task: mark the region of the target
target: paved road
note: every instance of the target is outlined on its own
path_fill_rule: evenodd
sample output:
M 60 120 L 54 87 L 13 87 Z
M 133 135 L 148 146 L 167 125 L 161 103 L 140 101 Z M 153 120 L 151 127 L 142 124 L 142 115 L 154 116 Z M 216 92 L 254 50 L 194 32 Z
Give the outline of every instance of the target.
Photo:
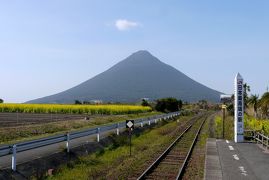
M 217 140 L 217 148 L 219 155 L 220 162 L 222 170 L 223 178 L 225 180 L 238 180 L 242 179 L 247 180 L 253 180 L 257 179 L 262 180 L 269 180 L 269 154 L 262 149 L 255 143 L 235 143 L 231 141 L 223 140 Z
M 60 152 L 64 150 L 66 146 L 65 142 L 60 142 L 62 143 L 58 143 L 42 147 L 26 151 L 18 153 L 17 154 L 17 165 L 20 164 L 31 161 L 32 160 L 37 159 L 41 157 L 45 157 L 50 155 L 56 153 Z M 73 148 L 84 144 L 88 142 L 91 142 L 96 141 L 96 134 L 94 135 L 92 135 L 80 138 L 74 139 L 70 141 L 70 147 Z M 11 155 L 6 156 L 0 157 L 0 169 L 10 168 L 11 166 Z M 111 133 L 116 133 L 116 130 L 112 130 L 105 133 L 101 133 L 100 136 L 100 138 L 106 136 Z M 126 128 L 123 128 L 119 130 L 122 131 Z

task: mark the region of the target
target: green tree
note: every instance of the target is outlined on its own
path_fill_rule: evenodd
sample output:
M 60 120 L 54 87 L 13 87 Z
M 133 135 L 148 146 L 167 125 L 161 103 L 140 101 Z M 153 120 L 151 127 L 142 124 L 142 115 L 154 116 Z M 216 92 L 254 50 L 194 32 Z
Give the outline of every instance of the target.
M 158 99 L 156 104 L 155 108 L 157 111 L 166 112 L 173 112 L 177 111 L 182 108 L 182 101 L 180 100 L 175 99 L 177 98 L 170 98 L 172 97 L 168 98 Z
M 75 103 L 73 104 L 82 104 L 79 100 L 75 100 Z
M 2 99 L 0 99 L 0 103 L 3 103 L 5 101 Z
M 181 110 L 183 105 L 183 104 L 182 100 L 178 100 L 178 106 L 179 110 Z
M 247 108 L 248 100 L 248 94 L 250 91 L 250 86 L 246 83 L 245 82 L 243 86 L 244 88 L 244 105 L 245 109 L 244 107 L 245 110 Z
M 258 103 L 261 109 L 263 116 L 264 114 L 267 118 L 269 114 L 269 92 L 265 92 L 267 93 L 264 93 L 259 102 L 260 103 Z
M 198 103 L 199 108 L 202 109 L 208 109 L 209 105 L 208 107 L 208 102 L 205 100 L 199 100 Z
M 144 106 L 150 106 L 150 105 L 147 100 L 143 99 L 142 98 L 142 102 L 141 105 Z
M 252 105 L 253 106 L 254 114 L 255 118 L 257 118 L 257 110 L 258 106 L 259 96 L 257 95 L 251 95 L 249 99 L 248 100 L 248 104 Z

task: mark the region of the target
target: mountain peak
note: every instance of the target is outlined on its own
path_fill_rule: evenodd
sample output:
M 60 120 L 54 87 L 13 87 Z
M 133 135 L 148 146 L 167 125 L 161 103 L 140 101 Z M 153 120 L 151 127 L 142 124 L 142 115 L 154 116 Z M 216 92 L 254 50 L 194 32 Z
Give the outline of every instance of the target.
M 147 58 L 151 59 L 155 57 L 148 51 L 146 50 L 140 50 L 136 52 L 135 52 L 128 57 L 127 56 L 127 60 L 128 58 L 141 59 L 141 58 L 144 59 L 149 59 Z
M 140 50 L 138 51 L 133 53 L 131 56 L 134 55 L 141 55 L 148 56 L 148 55 L 152 56 L 152 55 L 149 51 L 145 50 Z
M 123 62 L 128 63 L 143 64 L 149 64 L 147 65 L 154 63 L 160 63 L 161 61 L 152 55 L 149 51 L 145 50 L 140 50 L 132 54 L 125 59 L 124 58 Z
M 173 97 L 184 100 L 184 101 L 193 102 L 203 99 L 215 102 L 219 100 L 220 93 L 205 86 L 193 80 L 174 68 L 162 62 L 146 50 L 141 50 L 134 53 L 125 59 L 121 61 L 106 71 L 74 87 L 60 93 L 49 96 L 31 101 L 27 103 L 72 103 L 76 100 L 85 101 L 89 101 L 95 99 L 101 100 L 105 102 L 136 102 L 145 97 L 150 98 L 150 100 L 167 97 Z

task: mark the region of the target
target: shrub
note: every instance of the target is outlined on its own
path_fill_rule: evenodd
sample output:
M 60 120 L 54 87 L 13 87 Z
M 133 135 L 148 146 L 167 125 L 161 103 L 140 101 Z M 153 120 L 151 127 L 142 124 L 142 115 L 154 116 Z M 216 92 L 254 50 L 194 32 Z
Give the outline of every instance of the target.
M 178 100 L 174 98 L 165 98 L 161 99 L 158 99 L 155 108 L 157 111 L 166 112 L 173 112 L 177 111 L 182 108 L 182 101 L 180 100 Z
M 142 102 L 141 105 L 144 106 L 150 106 L 150 105 L 147 100 L 143 99 L 142 98 Z

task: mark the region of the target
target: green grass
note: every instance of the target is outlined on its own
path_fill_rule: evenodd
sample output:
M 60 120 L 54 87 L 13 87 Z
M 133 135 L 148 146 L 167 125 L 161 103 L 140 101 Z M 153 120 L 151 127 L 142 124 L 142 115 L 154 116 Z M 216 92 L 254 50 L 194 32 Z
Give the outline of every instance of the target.
M 244 126 L 245 124 L 245 129 L 260 131 L 264 134 L 268 136 L 269 134 L 269 121 L 264 119 L 256 119 L 253 117 L 245 114 L 245 121 Z
M 66 121 L 54 122 L 40 124 L 23 126 L 6 128 L 0 128 L 0 144 L 9 144 L 16 143 L 22 141 L 35 139 L 48 136 L 62 133 L 66 133 L 68 131 L 72 131 L 89 128 L 97 126 L 102 124 L 106 124 L 113 123 L 126 120 L 127 119 L 132 119 L 152 116 L 160 114 L 159 112 L 149 112 L 145 113 L 135 114 L 121 115 L 99 116 L 94 117 L 89 120 L 70 120 Z
M 217 138 L 221 138 L 222 136 L 222 120 L 221 116 L 216 116 L 215 119 L 215 137 Z
M 234 117 L 232 116 L 227 116 L 227 114 L 225 120 L 224 124 L 225 128 L 224 126 L 224 139 L 226 139 L 230 140 L 234 139 Z M 223 128 L 222 121 L 222 115 L 217 115 L 215 118 L 215 137 L 218 138 L 223 138 L 222 135 L 222 126 Z
M 157 150 L 163 149 L 172 141 L 173 137 L 170 133 L 177 127 L 178 123 L 174 121 L 159 127 L 158 126 L 152 129 L 147 130 L 139 135 L 134 136 L 132 140 L 132 146 L 133 156 L 129 157 L 129 150 L 128 141 L 127 137 L 120 137 L 124 139 L 119 140 L 118 146 L 112 145 L 94 154 L 79 158 L 79 160 L 75 162 L 71 163 L 73 165 L 65 165 L 59 169 L 55 176 L 49 177 L 47 179 L 62 179 L 66 180 L 77 179 L 126 179 L 133 176 L 139 169 L 144 168 L 145 162 L 153 158 L 152 155 L 156 154 Z M 180 117 L 180 122 L 186 121 L 189 117 Z

